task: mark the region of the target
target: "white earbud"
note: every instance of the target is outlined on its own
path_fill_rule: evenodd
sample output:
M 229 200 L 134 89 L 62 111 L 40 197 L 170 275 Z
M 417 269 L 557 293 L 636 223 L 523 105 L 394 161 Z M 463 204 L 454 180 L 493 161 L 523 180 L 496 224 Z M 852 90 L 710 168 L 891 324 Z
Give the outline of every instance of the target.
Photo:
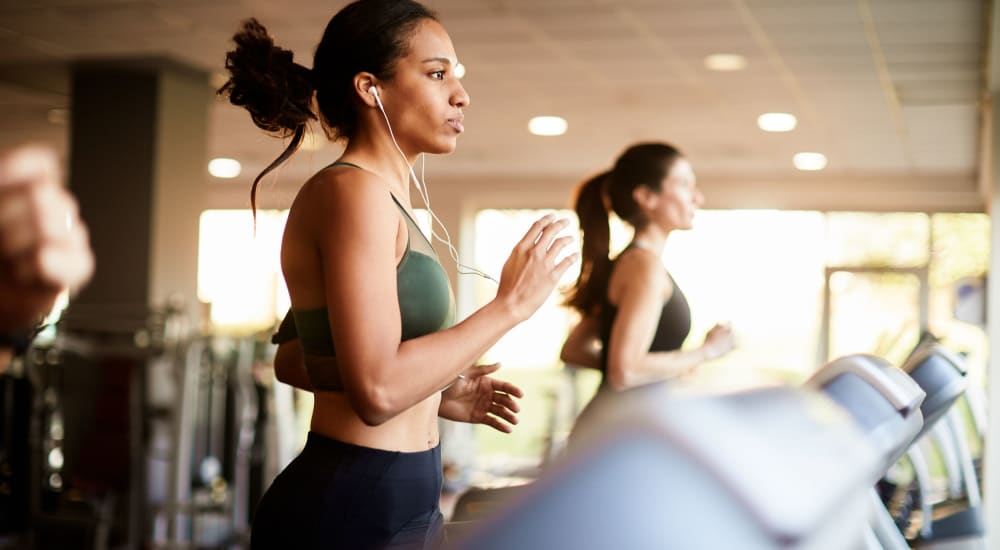
M 382 106 L 379 94 L 376 87 L 373 84 L 369 89 L 379 107 L 382 108 Z

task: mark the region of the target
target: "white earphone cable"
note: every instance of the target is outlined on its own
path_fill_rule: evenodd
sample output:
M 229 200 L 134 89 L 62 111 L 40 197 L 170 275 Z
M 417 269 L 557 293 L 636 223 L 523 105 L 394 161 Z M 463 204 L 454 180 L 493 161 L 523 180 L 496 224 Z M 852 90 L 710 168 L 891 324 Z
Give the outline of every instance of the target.
M 436 215 L 431 208 L 429 193 L 425 185 L 420 184 L 422 179 L 418 179 L 405 154 L 399 146 L 384 108 L 377 92 L 377 88 L 372 87 L 373 95 L 380 111 L 386 123 L 392 142 L 404 161 L 407 167 L 420 196 L 431 218 L 430 229 L 432 238 L 436 239 L 448 248 L 449 254 L 455 263 L 457 272 L 461 274 L 474 274 L 499 284 L 497 279 L 478 269 L 464 264 L 460 261 L 457 249 L 453 244 L 447 228 Z M 434 221 L 438 223 L 445 235 L 444 239 L 434 230 Z M 421 176 L 424 176 L 426 163 L 423 155 L 421 152 Z

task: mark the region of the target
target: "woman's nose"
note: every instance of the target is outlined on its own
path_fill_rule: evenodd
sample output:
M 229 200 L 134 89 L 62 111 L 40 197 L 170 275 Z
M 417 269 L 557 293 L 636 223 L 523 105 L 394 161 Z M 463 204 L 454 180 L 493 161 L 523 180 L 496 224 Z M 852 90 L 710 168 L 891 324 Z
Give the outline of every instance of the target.
M 452 104 L 458 107 L 463 108 L 467 107 L 470 103 L 471 99 L 461 82 L 456 80 L 457 88 L 456 92 L 457 93 L 453 94 Z

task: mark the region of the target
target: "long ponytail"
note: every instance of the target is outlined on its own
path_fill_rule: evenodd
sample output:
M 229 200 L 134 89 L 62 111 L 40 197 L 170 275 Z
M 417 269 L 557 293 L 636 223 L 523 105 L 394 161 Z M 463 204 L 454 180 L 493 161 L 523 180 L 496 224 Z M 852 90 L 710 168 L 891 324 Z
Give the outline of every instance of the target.
M 585 316 L 596 312 L 604 299 L 611 272 L 610 247 L 610 225 L 604 187 L 610 172 L 603 172 L 583 182 L 578 188 L 574 208 L 579 221 L 582 238 L 581 269 L 579 278 L 569 292 L 565 303 Z

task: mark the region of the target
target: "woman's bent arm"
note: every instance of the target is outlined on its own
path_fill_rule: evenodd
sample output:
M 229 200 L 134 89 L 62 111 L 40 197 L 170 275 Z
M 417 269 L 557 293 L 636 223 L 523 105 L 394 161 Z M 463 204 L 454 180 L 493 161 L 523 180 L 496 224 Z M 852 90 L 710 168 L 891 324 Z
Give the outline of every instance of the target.
M 371 174 L 358 170 L 320 179 L 312 190 L 329 210 L 315 229 L 323 270 L 327 306 L 343 384 L 355 411 L 366 424 L 379 425 L 444 388 L 492 346 L 501 336 L 533 313 L 551 292 L 559 278 L 575 258 L 568 257 L 557 264 L 554 260 L 569 238 L 556 239 L 556 233 L 565 226 L 548 218 L 536 222 L 517 246 L 505 266 L 496 298 L 456 326 L 401 343 L 401 322 L 397 295 L 395 248 L 399 216 L 385 185 Z

